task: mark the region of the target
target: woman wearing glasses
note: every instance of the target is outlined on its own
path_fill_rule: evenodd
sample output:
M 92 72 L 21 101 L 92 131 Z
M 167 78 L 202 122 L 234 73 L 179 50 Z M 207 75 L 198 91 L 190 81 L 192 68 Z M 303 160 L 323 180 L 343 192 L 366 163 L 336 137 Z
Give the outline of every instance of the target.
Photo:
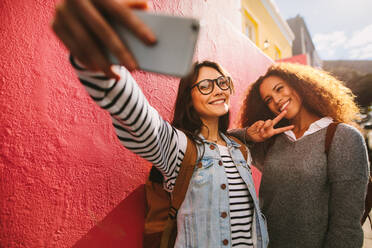
M 164 179 L 164 187 L 167 191 L 172 192 L 188 144 L 187 139 L 191 140 L 198 148 L 198 164 L 195 168 L 183 203 L 178 212 L 177 219 L 178 232 L 175 247 L 267 247 L 268 240 L 266 226 L 260 212 L 251 174 L 249 161 L 246 162 L 238 144 L 227 136 L 226 132 L 229 122 L 229 111 L 230 97 L 233 90 L 233 84 L 231 80 L 218 64 L 207 61 L 195 64 L 190 74 L 181 79 L 177 97 L 172 125 L 163 120 L 156 110 L 150 106 L 142 92 L 135 81 L 124 67 L 117 67 L 116 73 L 120 75 L 120 80 L 108 78 L 104 79 L 97 79 L 101 74 L 86 70 L 73 61 L 71 62 L 78 73 L 80 79 L 93 99 L 103 108 L 110 112 L 118 137 L 124 146 L 151 162 L 161 173 Z

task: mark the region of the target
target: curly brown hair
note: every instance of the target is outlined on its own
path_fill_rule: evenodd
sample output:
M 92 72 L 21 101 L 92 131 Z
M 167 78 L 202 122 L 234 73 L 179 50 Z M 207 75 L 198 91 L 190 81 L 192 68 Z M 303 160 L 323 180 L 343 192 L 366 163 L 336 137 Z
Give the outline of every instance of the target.
M 299 95 L 302 99 L 304 107 L 309 111 L 320 117 L 330 116 L 334 121 L 353 124 L 354 120 L 359 119 L 359 109 L 354 100 L 355 96 L 350 89 L 344 86 L 344 83 L 334 77 L 325 71 L 308 66 L 298 64 L 284 63 L 278 63 L 269 67 L 265 75 L 261 76 L 258 80 L 249 86 L 241 111 L 240 123 L 242 127 L 249 126 L 259 120 L 273 119 L 275 116 L 269 109 L 261 98 L 259 89 L 264 79 L 273 76 L 279 77 L 289 84 Z M 289 124 L 289 120 L 283 119 L 278 123 L 278 127 L 284 126 Z

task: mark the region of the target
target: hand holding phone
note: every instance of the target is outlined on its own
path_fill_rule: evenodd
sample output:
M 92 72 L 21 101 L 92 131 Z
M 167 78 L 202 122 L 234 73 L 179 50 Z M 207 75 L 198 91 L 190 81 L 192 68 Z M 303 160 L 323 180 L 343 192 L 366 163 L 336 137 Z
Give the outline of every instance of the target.
M 104 17 L 102 13 L 111 16 L 116 22 L 126 26 L 129 29 L 142 41 L 149 45 L 157 40 L 151 30 L 133 13 L 132 9 L 147 9 L 147 2 L 144 0 L 87 0 L 81 1 L 65 0 L 57 5 L 54 18 L 52 24 L 52 28 L 58 37 L 69 50 L 71 54 L 75 57 L 89 69 L 103 71 L 108 77 L 118 77 L 111 69 L 112 64 L 109 60 L 103 47 L 109 51 L 125 66 L 130 70 L 135 69 L 137 66 L 131 54 Z
M 191 18 L 180 17 L 156 14 L 143 11 L 133 11 L 141 20 L 146 25 L 150 28 L 157 38 L 157 42 L 150 46 L 146 45 L 126 27 L 115 22 L 111 22 L 114 29 L 133 55 L 140 69 L 148 71 L 183 77 L 189 72 L 199 32 L 199 21 L 195 19 Z M 109 53 L 110 61 L 115 64 L 119 64 L 119 60 L 113 55 Z

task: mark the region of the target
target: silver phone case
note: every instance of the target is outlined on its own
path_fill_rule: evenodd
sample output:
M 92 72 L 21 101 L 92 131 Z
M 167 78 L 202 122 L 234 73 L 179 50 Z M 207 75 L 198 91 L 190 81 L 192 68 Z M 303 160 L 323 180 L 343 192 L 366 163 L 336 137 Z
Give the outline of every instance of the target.
M 180 17 L 165 15 L 161 15 L 135 10 L 135 14 L 153 31 L 157 38 L 157 43 L 151 46 L 147 46 L 135 36 L 126 28 L 118 24 L 112 23 L 113 27 L 136 59 L 140 69 L 148 71 L 171 75 L 181 77 L 186 75 L 190 69 L 200 28 L 198 20 L 191 18 Z M 113 56 L 109 54 L 110 61 L 114 64 L 119 64 L 118 60 Z

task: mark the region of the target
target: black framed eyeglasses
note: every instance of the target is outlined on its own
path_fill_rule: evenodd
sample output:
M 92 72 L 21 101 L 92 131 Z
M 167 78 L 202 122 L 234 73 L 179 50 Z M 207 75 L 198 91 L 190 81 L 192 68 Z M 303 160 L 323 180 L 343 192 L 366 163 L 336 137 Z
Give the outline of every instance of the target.
M 230 89 L 231 84 L 231 80 L 230 77 L 222 76 L 219 77 L 215 79 L 206 79 L 202 80 L 191 87 L 192 90 L 195 87 L 197 87 L 200 93 L 204 95 L 207 95 L 213 92 L 214 88 L 214 82 L 221 90 L 225 90 L 223 91 Z

